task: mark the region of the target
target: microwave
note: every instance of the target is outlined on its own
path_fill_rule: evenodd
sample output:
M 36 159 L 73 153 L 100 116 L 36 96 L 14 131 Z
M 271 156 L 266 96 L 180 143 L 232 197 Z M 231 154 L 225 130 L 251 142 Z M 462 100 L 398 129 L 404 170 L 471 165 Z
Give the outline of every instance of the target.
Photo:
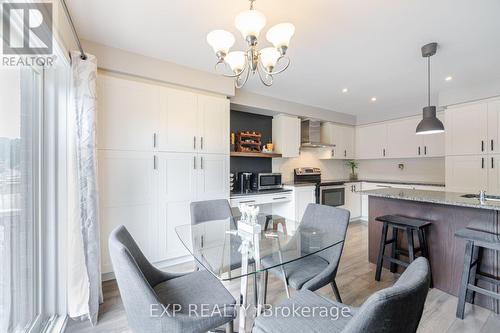
M 254 174 L 254 180 L 253 185 L 254 189 L 258 190 L 262 190 L 279 189 L 283 187 L 282 182 L 282 177 L 281 173 L 258 173 Z

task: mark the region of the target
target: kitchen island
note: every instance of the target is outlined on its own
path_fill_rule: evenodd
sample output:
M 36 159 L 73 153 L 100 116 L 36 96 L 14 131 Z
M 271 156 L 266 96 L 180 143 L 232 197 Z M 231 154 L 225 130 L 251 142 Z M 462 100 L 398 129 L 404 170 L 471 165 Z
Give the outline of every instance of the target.
M 428 191 L 408 189 L 387 188 L 362 192 L 369 196 L 369 249 L 368 258 L 371 263 L 376 263 L 379 247 L 382 228 L 382 223 L 375 220 L 376 217 L 389 214 L 394 214 L 429 220 L 432 224 L 427 231 L 427 236 L 434 287 L 456 296 L 458 292 L 464 264 L 465 241 L 454 237 L 455 231 L 466 227 L 497 234 L 500 234 L 500 223 L 499 219 L 500 201 L 488 201 L 481 203 L 477 198 L 465 198 L 463 193 Z M 489 250 L 484 250 L 482 256 L 481 271 L 497 278 L 500 277 L 500 254 Z M 499 312 L 499 302 L 491 298 L 476 294 L 475 304 Z M 406 249 L 407 245 L 406 237 L 401 234 L 398 238 L 399 246 Z M 494 286 L 480 281 L 479 286 L 497 291 Z M 390 254 L 390 245 L 386 246 L 386 254 Z M 388 262 L 385 268 L 389 267 Z

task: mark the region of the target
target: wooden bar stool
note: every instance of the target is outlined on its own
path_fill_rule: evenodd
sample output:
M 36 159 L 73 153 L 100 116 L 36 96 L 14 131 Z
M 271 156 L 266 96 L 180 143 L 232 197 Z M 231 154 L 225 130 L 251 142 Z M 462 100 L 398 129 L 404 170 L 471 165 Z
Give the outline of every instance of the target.
M 455 236 L 466 240 L 465 256 L 464 261 L 464 266 L 458 298 L 456 317 L 462 319 L 464 318 L 465 303 L 468 302 L 474 304 L 475 292 L 500 300 L 500 293 L 476 286 L 477 281 L 481 280 L 500 287 L 500 279 L 496 279 L 485 275 L 480 272 L 481 256 L 482 249 L 486 248 L 496 251 L 500 251 L 500 235 L 466 228 L 458 230 L 455 234 Z
M 390 262 L 390 271 L 395 274 L 398 265 L 406 268 L 410 264 L 415 260 L 417 253 L 429 260 L 429 256 L 427 240 L 425 233 L 425 229 L 431 225 L 430 221 L 397 215 L 384 215 L 376 218 L 376 221 L 383 222 L 383 227 L 381 235 L 380 245 L 376 269 L 375 280 L 380 282 L 381 273 L 383 265 L 383 261 L 386 260 Z M 403 230 L 407 237 L 408 249 L 406 250 L 398 248 L 397 244 L 398 238 L 398 230 Z M 385 246 L 392 243 L 391 256 L 385 256 Z M 414 240 L 414 232 L 416 232 L 419 240 L 419 247 L 415 249 Z M 392 238 L 387 241 L 388 227 L 392 227 Z M 398 255 L 408 256 L 409 262 L 400 260 Z M 431 279 L 431 288 L 432 286 L 432 277 Z

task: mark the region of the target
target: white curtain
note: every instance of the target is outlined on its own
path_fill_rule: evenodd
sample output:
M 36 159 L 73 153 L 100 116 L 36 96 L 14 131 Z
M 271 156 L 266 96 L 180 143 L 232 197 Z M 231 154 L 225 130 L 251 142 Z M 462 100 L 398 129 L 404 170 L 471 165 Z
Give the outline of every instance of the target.
M 96 58 L 88 53 L 86 60 L 82 59 L 79 52 L 71 53 L 72 69 L 71 101 L 69 118 L 70 174 L 70 214 L 68 242 L 69 259 L 68 272 L 68 311 L 71 318 L 89 319 L 93 326 L 97 321 L 99 305 L 102 301 L 99 234 L 97 176 L 96 133 L 97 104 L 96 87 L 97 65 Z

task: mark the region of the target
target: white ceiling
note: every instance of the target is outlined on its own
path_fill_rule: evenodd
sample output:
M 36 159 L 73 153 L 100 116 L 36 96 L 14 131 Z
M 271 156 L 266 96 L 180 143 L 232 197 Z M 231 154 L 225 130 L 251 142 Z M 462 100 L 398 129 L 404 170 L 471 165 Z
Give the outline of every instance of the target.
M 273 87 L 264 87 L 257 78 L 250 79 L 243 89 L 256 93 L 367 118 L 375 114 L 388 118 L 405 115 L 417 114 L 426 103 L 426 61 L 421 57 L 420 46 L 433 41 L 439 42 L 438 54 L 432 58 L 433 98 L 443 89 L 471 87 L 489 82 L 500 81 L 500 0 L 492 0 L 257 0 L 254 6 L 266 15 L 268 23 L 260 38 L 262 47 L 270 44 L 264 39 L 267 29 L 277 23 L 287 21 L 296 25 L 296 33 L 291 42 L 288 54 L 293 61 L 287 71 L 276 77 Z M 238 41 L 233 49 L 243 49 L 245 45 L 233 22 L 235 15 L 248 7 L 248 0 L 68 0 L 68 4 L 78 31 L 82 38 L 130 51 L 207 71 L 213 71 L 215 56 L 206 41 L 206 33 L 217 28 L 231 31 Z M 454 77 L 449 83 L 444 80 L 448 74 Z M 345 86 L 350 90 L 346 95 L 340 92 Z M 370 101 L 372 96 L 378 97 L 375 103 Z

